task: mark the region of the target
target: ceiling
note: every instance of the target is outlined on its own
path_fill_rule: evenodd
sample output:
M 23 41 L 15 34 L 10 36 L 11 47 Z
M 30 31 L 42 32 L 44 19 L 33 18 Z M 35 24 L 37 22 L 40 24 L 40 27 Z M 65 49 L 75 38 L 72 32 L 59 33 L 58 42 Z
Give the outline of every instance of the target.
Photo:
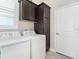
M 72 3 L 79 2 L 79 0 L 45 0 L 43 1 L 50 5 L 56 7 L 61 7 L 65 5 L 71 4 Z
M 57 2 L 55 6 L 58 7 L 60 7 L 66 5 L 73 3 L 78 2 L 79 0 L 57 0 Z
M 71 4 L 72 3 L 79 2 L 79 0 L 29 0 L 35 2 L 36 4 L 40 4 L 41 2 L 45 2 L 46 3 L 50 6 L 52 7 L 52 6 L 56 8 L 61 7 L 65 5 Z

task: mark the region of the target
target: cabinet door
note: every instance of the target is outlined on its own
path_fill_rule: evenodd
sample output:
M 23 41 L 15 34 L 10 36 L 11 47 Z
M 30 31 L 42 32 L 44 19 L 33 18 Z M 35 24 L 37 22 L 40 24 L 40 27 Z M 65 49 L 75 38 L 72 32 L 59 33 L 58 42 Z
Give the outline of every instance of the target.
M 46 5 L 44 5 L 44 17 L 48 17 L 49 19 L 50 15 L 50 7 Z
M 1 59 L 30 59 L 30 42 L 26 42 L 18 44 L 8 46 L 3 48 L 1 48 Z
M 31 2 L 26 0 L 23 0 L 20 2 L 20 6 L 19 4 L 21 11 L 20 9 L 20 14 L 22 15 L 19 15 L 23 18 L 20 19 L 27 20 L 34 20 L 35 18 L 35 12 L 34 14 L 36 5 L 35 4 Z
M 37 7 L 33 4 L 30 4 L 30 19 L 33 20 L 35 19 L 35 7 Z
M 29 19 L 30 15 L 30 9 L 31 11 L 30 7 L 29 2 L 24 0 L 22 2 L 22 7 L 21 5 L 22 8 L 22 12 L 21 10 L 22 14 L 22 19 L 25 20 Z
M 50 47 L 50 19 L 48 18 L 44 18 L 44 33 L 46 36 L 46 49 L 48 50 Z
M 36 29 L 37 33 L 42 34 L 44 34 L 44 24 L 40 22 L 36 24 Z
M 38 15 L 39 17 L 38 18 L 38 22 L 43 22 L 43 21 L 44 9 L 42 4 L 40 7 L 39 5 L 39 8 L 38 13 L 39 11 Z

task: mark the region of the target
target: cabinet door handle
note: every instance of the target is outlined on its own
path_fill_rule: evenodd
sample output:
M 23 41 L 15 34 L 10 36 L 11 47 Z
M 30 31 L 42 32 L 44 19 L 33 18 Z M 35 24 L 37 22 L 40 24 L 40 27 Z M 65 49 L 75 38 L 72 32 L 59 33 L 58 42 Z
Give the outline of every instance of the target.
M 22 0 L 18 0 L 19 4 Z
M 0 54 L 1 56 L 1 52 L 0 50 Z
M 59 33 L 56 33 L 56 35 L 59 35 Z

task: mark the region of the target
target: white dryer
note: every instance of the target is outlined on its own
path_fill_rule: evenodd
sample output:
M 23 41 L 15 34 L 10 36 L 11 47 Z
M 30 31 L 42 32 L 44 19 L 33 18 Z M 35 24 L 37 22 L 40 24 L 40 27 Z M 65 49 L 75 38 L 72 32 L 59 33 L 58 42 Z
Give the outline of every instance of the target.
M 41 35 L 37 34 L 33 31 L 25 31 L 23 32 L 24 36 L 24 37 L 28 38 L 29 36 L 31 43 L 31 59 L 45 59 L 46 55 L 46 39 L 45 35 Z

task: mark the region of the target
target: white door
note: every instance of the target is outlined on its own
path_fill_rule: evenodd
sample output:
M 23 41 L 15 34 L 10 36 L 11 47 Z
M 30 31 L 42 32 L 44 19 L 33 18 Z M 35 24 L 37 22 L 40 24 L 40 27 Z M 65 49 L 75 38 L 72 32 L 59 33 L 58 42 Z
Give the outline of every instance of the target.
M 75 41 L 76 43 L 75 39 L 76 41 L 74 32 L 75 28 L 79 27 L 77 25 L 76 27 L 75 21 L 73 21 L 79 19 L 78 15 L 79 11 L 78 12 L 79 8 L 79 4 L 78 6 L 75 6 L 63 8 L 57 9 L 55 12 L 55 18 L 56 22 L 55 20 L 56 25 L 55 23 L 56 27 L 56 51 L 63 54 L 73 58 L 75 58 L 75 53 L 74 55 L 75 52 L 73 51 L 77 48 L 75 48 Z M 77 20 L 76 22 L 78 23 Z M 76 17 L 76 15 L 77 15 L 77 16 Z

